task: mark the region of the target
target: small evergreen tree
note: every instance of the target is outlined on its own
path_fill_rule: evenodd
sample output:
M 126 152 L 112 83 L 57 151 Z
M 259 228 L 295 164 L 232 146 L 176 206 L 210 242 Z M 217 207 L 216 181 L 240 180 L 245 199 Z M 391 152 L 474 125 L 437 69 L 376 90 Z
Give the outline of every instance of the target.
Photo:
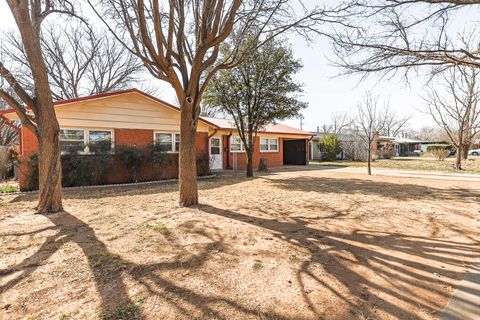
M 239 136 L 243 143 L 247 157 L 247 177 L 253 177 L 253 158 L 254 146 L 258 131 L 260 131 L 267 125 L 277 121 L 297 116 L 301 110 L 307 107 L 307 103 L 300 101 L 300 96 L 303 90 L 303 84 L 294 79 L 295 74 L 299 72 L 302 67 L 301 62 L 294 58 L 292 50 L 285 40 L 270 40 L 246 57 L 244 61 L 235 68 L 221 71 L 212 78 L 204 96 L 205 105 L 209 108 L 220 108 L 224 114 L 230 116 L 233 120 Z M 258 46 L 258 39 L 250 38 L 244 42 L 246 46 Z M 234 48 L 224 47 L 223 55 L 231 55 Z
M 340 142 L 334 134 L 327 134 L 323 136 L 322 136 L 319 141 L 321 153 L 322 160 L 329 161 L 335 160 L 337 155 L 341 152 L 341 147 Z

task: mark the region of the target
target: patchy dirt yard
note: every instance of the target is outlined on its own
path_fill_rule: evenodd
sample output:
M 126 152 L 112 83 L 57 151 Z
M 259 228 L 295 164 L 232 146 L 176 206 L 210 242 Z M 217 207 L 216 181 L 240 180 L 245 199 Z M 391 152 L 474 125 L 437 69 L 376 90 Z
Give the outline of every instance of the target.
M 223 177 L 199 182 L 201 205 L 197 208 L 178 208 L 177 184 L 161 184 L 132 187 L 65 190 L 65 212 L 47 216 L 33 215 L 36 195 L 3 195 L 0 199 L 0 319 L 416 319 L 434 319 L 465 274 L 471 262 L 479 256 L 480 183 L 476 182 L 446 181 L 379 176 L 370 177 L 333 170 L 307 170 L 274 173 L 247 180 L 241 177 Z
M 442 161 L 426 157 L 398 157 L 390 159 L 379 159 L 372 162 L 372 168 L 378 168 L 404 170 L 436 171 L 443 172 L 459 173 L 480 174 L 480 157 L 476 156 L 470 156 L 469 159 L 462 162 L 463 171 L 454 170 L 455 157 L 450 157 Z M 312 165 L 320 165 L 350 167 L 366 167 L 366 162 L 338 161 L 334 162 L 313 162 Z

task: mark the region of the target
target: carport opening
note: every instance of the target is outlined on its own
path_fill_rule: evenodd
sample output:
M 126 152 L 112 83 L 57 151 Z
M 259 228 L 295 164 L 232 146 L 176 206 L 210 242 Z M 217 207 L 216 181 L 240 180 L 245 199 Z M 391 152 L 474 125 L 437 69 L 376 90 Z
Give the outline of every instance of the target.
M 307 139 L 293 139 L 291 140 L 283 140 L 283 165 L 307 165 Z

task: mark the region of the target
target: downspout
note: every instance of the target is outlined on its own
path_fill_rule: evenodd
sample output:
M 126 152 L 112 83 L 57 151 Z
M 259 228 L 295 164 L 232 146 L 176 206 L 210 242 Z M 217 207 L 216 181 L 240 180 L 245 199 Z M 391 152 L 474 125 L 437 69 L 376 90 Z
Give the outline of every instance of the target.
M 227 135 L 227 140 L 226 153 L 227 169 L 231 169 L 229 160 L 230 150 L 230 138 L 232 135 L 233 134 L 231 130 L 228 136 Z
M 310 136 L 310 137 L 307 141 L 307 153 L 308 155 L 308 150 L 310 150 L 310 157 L 307 156 L 307 165 L 309 164 L 310 160 L 310 159 L 313 155 L 313 143 L 311 148 L 308 148 L 308 144 L 313 140 L 314 136 Z
M 213 136 L 218 132 L 218 129 L 214 129 L 213 133 L 208 136 L 208 140 L 209 139 Z

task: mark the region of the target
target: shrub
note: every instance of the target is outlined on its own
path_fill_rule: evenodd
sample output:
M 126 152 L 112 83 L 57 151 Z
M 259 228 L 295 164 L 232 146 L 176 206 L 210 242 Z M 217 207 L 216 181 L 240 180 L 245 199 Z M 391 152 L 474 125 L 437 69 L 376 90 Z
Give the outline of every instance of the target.
M 335 160 L 337 156 L 340 152 L 341 151 L 341 147 L 340 142 L 334 134 L 326 134 L 320 138 L 320 143 L 319 141 L 322 160 L 329 161 Z
M 78 150 L 72 149 L 61 155 L 62 171 L 62 186 L 67 187 L 92 185 L 105 183 L 108 172 L 111 168 L 112 160 L 113 160 L 110 151 L 103 151 L 97 150 L 97 154 L 89 155 L 79 155 Z M 38 181 L 39 177 L 38 166 L 38 155 L 35 154 L 28 158 L 23 160 L 26 164 L 27 168 L 27 172 L 25 177 L 26 183 L 25 190 L 29 191 L 38 189 Z
M 156 178 L 160 180 L 161 174 L 161 170 L 168 166 L 172 163 L 172 156 L 167 153 L 160 148 L 162 147 L 154 143 L 150 143 L 146 148 L 145 152 L 146 160 L 145 158 L 147 164 L 151 165 L 155 173 Z
M 26 168 L 27 166 L 27 171 L 25 175 L 25 190 L 21 190 L 23 191 L 27 191 L 38 190 L 39 186 L 39 181 L 38 160 L 38 156 L 39 155 L 35 154 L 25 159 L 20 160 L 25 164 Z
M 210 168 L 210 163 L 208 154 L 199 154 L 198 156 L 197 154 L 197 159 L 196 163 L 197 169 L 197 175 L 199 176 L 203 176 L 208 175 L 211 173 Z
M 445 150 L 450 152 L 452 150 L 453 146 L 448 144 L 432 144 L 427 146 L 426 151 L 428 153 L 435 150 Z
M 445 160 L 450 154 L 450 152 L 449 150 L 441 149 L 435 149 L 431 151 L 428 151 L 426 155 L 434 158 L 441 161 Z
M 135 146 L 125 145 L 121 145 L 115 148 L 115 156 L 124 166 L 128 170 L 131 183 L 132 182 L 138 182 L 139 176 L 139 171 L 142 166 L 146 163 L 146 157 L 145 150 L 141 148 Z
M 383 153 L 382 156 L 383 159 L 391 159 L 393 156 L 393 152 L 389 151 L 387 151 Z

